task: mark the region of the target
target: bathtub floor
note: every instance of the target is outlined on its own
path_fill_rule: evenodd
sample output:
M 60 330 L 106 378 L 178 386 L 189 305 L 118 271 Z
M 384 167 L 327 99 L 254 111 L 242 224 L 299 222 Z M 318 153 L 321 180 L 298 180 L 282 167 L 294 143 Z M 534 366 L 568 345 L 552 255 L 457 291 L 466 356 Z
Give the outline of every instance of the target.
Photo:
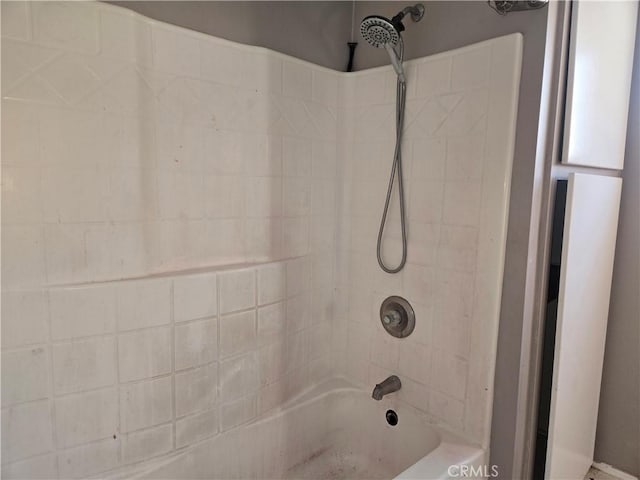
M 305 462 L 297 465 L 288 470 L 283 478 L 291 480 L 306 479 L 346 480 L 349 479 L 385 479 L 392 478 L 396 475 L 387 468 L 380 462 L 371 459 L 363 455 L 327 450 L 316 454 L 311 457 Z

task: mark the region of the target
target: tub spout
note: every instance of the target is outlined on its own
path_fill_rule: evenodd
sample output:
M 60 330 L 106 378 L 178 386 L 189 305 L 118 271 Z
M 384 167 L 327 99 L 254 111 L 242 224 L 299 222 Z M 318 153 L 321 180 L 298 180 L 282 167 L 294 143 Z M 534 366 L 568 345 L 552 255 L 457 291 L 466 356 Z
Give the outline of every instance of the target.
M 399 378 L 395 375 L 391 375 L 382 382 L 376 385 L 374 389 L 373 388 L 372 398 L 379 401 L 386 395 L 394 392 L 400 390 L 401 386 L 401 382 Z

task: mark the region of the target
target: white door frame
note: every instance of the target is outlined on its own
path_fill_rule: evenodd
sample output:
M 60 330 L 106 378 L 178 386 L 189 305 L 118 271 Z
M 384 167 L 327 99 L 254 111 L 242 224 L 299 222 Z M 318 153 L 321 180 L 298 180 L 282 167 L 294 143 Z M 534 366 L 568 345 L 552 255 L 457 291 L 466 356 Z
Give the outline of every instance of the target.
M 533 192 L 528 249 L 530 259 L 526 274 L 522 335 L 520 353 L 520 369 L 515 424 L 512 475 L 513 479 L 526 479 L 532 476 L 537 430 L 538 401 L 548 278 L 548 261 L 550 253 L 555 187 L 556 179 L 566 179 L 570 172 L 590 171 L 580 167 L 561 165 L 564 120 L 565 86 L 569 56 L 569 41 L 572 3 L 568 1 L 553 1 L 548 4 L 547 28 L 536 156 L 533 184 Z M 614 170 L 599 170 L 599 174 L 620 177 L 622 172 Z

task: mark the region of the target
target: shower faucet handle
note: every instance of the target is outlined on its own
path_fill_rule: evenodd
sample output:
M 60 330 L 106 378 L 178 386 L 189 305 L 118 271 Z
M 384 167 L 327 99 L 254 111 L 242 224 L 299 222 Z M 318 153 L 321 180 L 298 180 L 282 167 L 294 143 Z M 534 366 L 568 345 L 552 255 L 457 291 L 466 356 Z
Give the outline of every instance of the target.
M 390 328 L 398 326 L 402 321 L 402 317 L 401 313 L 396 310 L 390 310 L 385 313 L 382 320 L 386 327 L 390 327 Z
M 415 327 L 415 314 L 413 309 L 407 300 L 398 296 L 390 296 L 383 301 L 380 310 L 380 319 L 383 327 L 387 333 L 397 338 L 404 338 L 410 335 L 413 331 Z

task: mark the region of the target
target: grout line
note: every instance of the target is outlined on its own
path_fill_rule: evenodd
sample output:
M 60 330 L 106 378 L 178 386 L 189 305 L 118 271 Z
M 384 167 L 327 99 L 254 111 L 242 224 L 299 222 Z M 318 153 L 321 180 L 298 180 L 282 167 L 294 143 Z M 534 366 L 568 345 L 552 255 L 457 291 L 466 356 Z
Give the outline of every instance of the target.
M 103 279 L 93 281 L 52 284 L 41 286 L 42 290 L 68 290 L 114 285 L 130 282 L 159 280 L 163 279 L 168 280 L 174 280 L 184 278 L 189 278 L 208 275 L 221 275 L 268 266 L 275 263 L 285 263 L 305 258 L 306 254 L 302 255 L 291 256 L 264 261 L 242 263 L 205 265 L 204 267 L 191 267 L 186 269 L 166 271 L 159 273 L 150 273 L 143 276 Z M 67 222 L 62 225 L 72 225 L 76 226 L 83 225 L 101 226 L 108 222 L 101 221 L 97 222 Z M 33 291 L 35 288 L 26 286 L 6 291 Z M 175 219 L 167 220 L 153 220 L 145 223 L 161 223 L 178 221 Z M 139 221 L 122 222 L 118 221 L 117 223 L 139 224 Z M 284 217 L 256 217 L 259 219 L 264 219 L 275 218 L 284 219 Z M 61 225 L 57 223 L 50 225 Z
M 120 337 L 117 332 L 113 337 L 116 374 L 116 407 L 118 411 L 118 423 L 116 427 L 118 440 L 118 465 L 122 465 L 122 460 L 124 457 L 124 443 L 120 437 L 122 436 L 122 412 L 120 402 Z M 120 320 L 120 311 L 118 299 L 118 292 L 114 291 L 115 303 L 115 329 L 118 333 L 120 330 L 119 326 Z
M 217 314 L 216 329 L 216 368 L 216 385 L 214 386 L 215 390 L 215 404 L 212 408 L 216 415 L 216 430 L 213 435 L 218 434 L 221 430 L 221 423 L 222 413 L 220 397 L 221 399 L 221 360 L 220 329 L 220 321 L 222 317 L 220 311 L 221 303 L 220 299 L 221 283 L 220 281 L 216 281 L 216 310 Z
M 170 287 L 170 311 L 169 313 L 171 333 L 171 344 L 170 348 L 171 352 L 171 406 L 172 442 L 172 451 L 176 450 L 177 446 L 176 431 L 176 399 L 177 395 L 176 388 L 176 380 L 175 357 L 176 350 L 175 345 L 175 329 L 176 325 L 175 318 L 175 281 L 172 279 Z M 216 276 L 216 285 L 219 282 Z
M 15 408 L 46 401 L 54 401 L 53 397 L 49 397 L 47 392 L 46 396 L 41 397 L 24 401 L 20 401 L 20 402 L 3 405 L 0 410 L 4 412 Z
M 47 348 L 51 346 L 51 342 L 45 341 L 43 342 L 26 344 L 17 346 L 6 347 L 2 347 L 2 354 L 9 353 L 14 353 L 19 352 L 25 350 L 41 348 Z
M 170 322 L 153 326 L 143 327 L 121 331 L 107 332 L 94 334 L 63 339 L 54 340 L 52 341 L 53 345 L 58 345 L 67 344 L 90 340 L 93 340 L 105 337 L 114 336 L 118 337 L 132 334 L 141 333 L 155 329 L 160 329 L 170 327 Z
M 176 375 L 180 375 L 190 373 L 196 370 L 203 369 L 209 367 L 211 367 L 214 363 L 218 363 L 217 360 L 212 360 L 201 364 L 177 370 L 173 373 Z M 168 377 L 170 375 L 166 375 L 164 378 Z
M 105 385 L 72 392 L 68 392 L 60 394 L 55 394 L 53 398 L 55 400 L 62 399 L 84 395 L 102 391 L 109 389 L 114 389 L 118 390 L 119 386 L 114 383 Z M 29 403 L 28 401 L 23 403 Z
M 155 381 L 169 378 L 173 373 L 169 372 L 160 375 L 133 380 L 122 382 L 118 386 L 124 386 L 128 387 L 133 386 L 147 382 Z M 73 392 L 76 393 L 83 393 L 81 392 Z M 103 388 L 105 387 L 100 387 Z
M 59 476 L 58 448 L 57 423 L 57 415 L 54 396 L 54 370 L 53 355 L 52 332 L 50 297 L 49 292 L 46 292 L 47 317 L 48 337 L 48 375 L 48 387 L 50 414 L 52 443 L 56 476 Z

